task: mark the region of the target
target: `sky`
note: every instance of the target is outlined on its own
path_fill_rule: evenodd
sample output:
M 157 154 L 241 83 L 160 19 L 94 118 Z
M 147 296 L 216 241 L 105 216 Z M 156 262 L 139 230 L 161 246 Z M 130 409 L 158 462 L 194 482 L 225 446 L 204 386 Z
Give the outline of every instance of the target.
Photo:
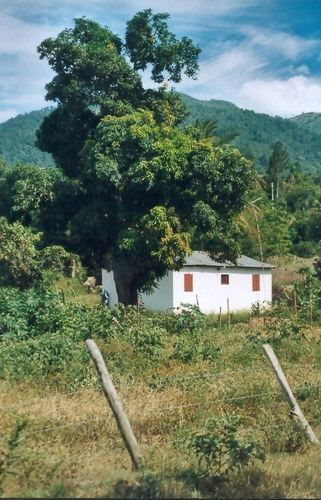
M 244 109 L 286 118 L 308 112 L 321 112 L 321 27 L 319 9 L 321 0 L 91 0 L 0 0 L 0 123 L 19 114 L 41 109 L 54 103 L 45 100 L 45 85 L 55 76 L 46 60 L 40 60 L 36 48 L 45 38 L 56 37 L 63 29 L 74 27 L 74 18 L 85 17 L 107 27 L 124 40 L 126 24 L 137 12 L 149 8 L 155 13 L 165 12 L 170 15 L 168 22 L 170 30 L 179 38 L 187 36 L 202 49 L 199 60 L 200 68 L 197 80 L 184 79 L 174 86 L 176 90 L 202 100 L 216 99 L 229 101 Z M 150 85 L 146 78 L 145 85 Z

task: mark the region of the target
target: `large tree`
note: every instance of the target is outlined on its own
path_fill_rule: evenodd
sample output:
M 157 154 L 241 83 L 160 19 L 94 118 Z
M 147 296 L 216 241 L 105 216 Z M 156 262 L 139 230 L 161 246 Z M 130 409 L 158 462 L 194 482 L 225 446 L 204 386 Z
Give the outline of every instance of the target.
M 200 49 L 192 44 L 191 40 L 185 37 L 181 41 L 168 31 L 166 21 L 168 14 L 159 14 L 153 15 L 151 9 L 139 13 L 127 23 L 126 40 L 125 44 L 109 30 L 92 21 L 83 18 L 75 19 L 75 28 L 63 30 L 55 39 L 50 38 L 43 41 L 38 48 L 41 60 L 45 58 L 57 75 L 46 86 L 46 99 L 57 103 L 57 107 L 43 122 L 37 134 L 39 148 L 52 154 L 57 164 L 67 175 L 77 177 L 81 166 L 79 155 L 91 131 L 95 129 L 101 118 L 109 114 L 120 116 L 140 107 L 151 109 L 161 118 L 165 106 L 169 106 L 177 121 L 185 117 L 185 108 L 175 92 L 165 92 L 164 88 L 155 90 L 143 88 L 141 77 L 137 70 L 151 68 L 152 78 L 155 82 L 160 82 L 165 78 L 170 81 L 179 82 L 183 73 L 195 78 L 198 70 L 197 60 Z
M 177 93 L 167 90 L 166 85 L 156 90 L 144 89 L 139 72 L 150 68 L 153 81 L 160 83 L 165 79 L 179 82 L 183 73 L 190 77 L 196 77 L 199 49 L 188 39 L 177 40 L 167 27 L 167 14 L 153 14 L 150 9 L 137 14 L 127 25 L 125 45 L 107 29 L 85 19 L 76 19 L 74 30 L 64 30 L 55 40 L 47 39 L 38 48 L 41 57 L 46 58 L 57 74 L 47 86 L 47 99 L 57 101 L 58 107 L 43 123 L 38 134 L 39 146 L 53 154 L 57 164 L 79 187 L 74 213 L 69 214 L 69 230 L 78 251 L 92 267 L 104 265 L 113 269 L 120 302 L 127 304 L 134 303 L 138 289 L 150 289 L 170 269 L 178 269 L 193 246 L 206 249 L 223 257 L 235 258 L 239 250 L 235 238 L 237 229 L 233 219 L 245 202 L 247 190 L 253 175 L 252 165 L 235 149 L 214 147 L 210 139 L 203 138 L 194 127 L 183 128 L 177 126 L 185 115 L 185 109 Z

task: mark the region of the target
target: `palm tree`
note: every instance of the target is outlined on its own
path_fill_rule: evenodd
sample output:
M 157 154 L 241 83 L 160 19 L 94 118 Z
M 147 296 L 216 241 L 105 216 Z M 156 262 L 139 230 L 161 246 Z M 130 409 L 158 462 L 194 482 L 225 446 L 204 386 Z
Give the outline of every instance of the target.
M 210 138 L 214 146 L 221 146 L 228 143 L 232 142 L 239 134 L 238 132 L 230 132 L 221 136 L 217 131 L 218 120 L 209 118 L 204 120 L 196 119 L 194 126 L 196 128 L 201 132 L 202 137 L 206 138 Z

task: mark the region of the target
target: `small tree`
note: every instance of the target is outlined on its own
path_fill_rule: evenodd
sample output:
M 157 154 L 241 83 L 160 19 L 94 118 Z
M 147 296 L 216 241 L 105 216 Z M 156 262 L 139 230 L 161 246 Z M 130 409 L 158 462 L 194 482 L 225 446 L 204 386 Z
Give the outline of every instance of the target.
M 10 225 L 5 217 L 0 217 L 0 286 L 12 286 L 24 290 L 42 279 L 44 274 L 48 269 L 55 272 L 60 273 L 66 272 L 70 265 L 72 259 L 76 259 L 79 263 L 79 259 L 76 255 L 68 253 L 64 248 L 57 246 L 47 247 L 41 250 L 38 249 L 38 245 L 41 238 L 41 233 L 34 234 L 29 228 L 23 226 L 18 220 Z
M 18 287 L 24 289 L 40 278 L 41 274 L 38 263 L 36 245 L 40 239 L 40 234 L 34 234 L 20 223 L 15 221 L 11 226 L 3 216 L 0 219 L 0 285 L 9 285 Z
M 288 153 L 286 149 L 283 145 L 281 141 L 277 141 L 274 146 L 273 152 L 269 160 L 269 164 L 267 170 L 268 181 L 272 191 L 271 194 L 272 200 L 279 198 L 279 190 L 280 180 L 282 175 L 288 166 L 290 160 Z

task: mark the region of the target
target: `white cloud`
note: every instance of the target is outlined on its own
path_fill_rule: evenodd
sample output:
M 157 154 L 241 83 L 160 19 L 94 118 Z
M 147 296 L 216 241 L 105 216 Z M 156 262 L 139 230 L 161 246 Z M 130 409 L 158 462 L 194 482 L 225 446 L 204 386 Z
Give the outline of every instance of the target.
M 46 61 L 40 61 L 35 48 L 46 38 L 55 36 L 66 27 L 72 26 L 74 17 L 85 16 L 98 22 L 123 37 L 127 21 L 139 10 L 150 8 L 155 12 L 168 12 L 170 16 L 170 28 L 179 36 L 191 36 L 203 50 L 200 60 L 200 73 L 197 81 L 185 79 L 174 87 L 178 90 L 200 99 L 219 99 L 228 100 L 242 107 L 281 116 L 290 116 L 304 111 L 320 109 L 320 81 L 312 78 L 311 60 L 317 61 L 317 51 L 321 46 L 321 40 L 301 37 L 278 29 L 278 18 L 273 24 L 257 25 L 264 20 L 259 18 L 259 10 L 264 0 L 165 0 L 91 0 L 69 0 L 65 2 L 58 0 L 34 0 L 30 3 L 23 0 L 11 0 L 0 5 L 0 65 L 0 122 L 17 113 L 38 109 L 48 104 L 44 100 L 44 86 L 53 76 Z M 243 14 L 247 15 L 246 24 L 242 23 Z M 143 77 L 146 84 L 149 78 Z
M 267 62 L 257 54 L 246 44 L 239 44 L 236 46 L 230 43 L 215 46 L 215 52 L 209 60 L 203 61 L 200 65 L 200 70 L 197 81 L 192 81 L 186 78 L 183 79 L 182 84 L 176 89 L 201 99 L 216 99 L 229 100 L 234 103 L 237 94 L 241 85 L 246 82 L 254 79 L 260 74 L 264 72 Z
M 36 47 L 41 43 L 43 39 L 57 34 L 60 29 L 49 24 L 38 24 L 32 23 L 10 16 L 0 16 L 0 49 L 2 54 L 10 55 L 17 54 L 21 55 L 26 54 L 36 54 Z
M 254 80 L 245 82 L 241 87 L 235 103 L 242 107 L 260 112 L 287 117 L 295 116 L 305 112 L 321 112 L 321 80 L 314 79 L 301 75 L 284 80 Z
M 269 54 L 270 57 L 274 57 L 276 54 L 281 57 L 294 61 L 300 56 L 308 53 L 313 49 L 320 46 L 320 40 L 310 39 L 305 39 L 296 35 L 292 35 L 286 32 L 265 29 L 261 27 L 244 26 L 241 30 L 250 45 L 258 50 L 264 50 L 264 52 Z
M 176 0 L 174 3 L 173 0 L 154 0 L 149 1 L 143 0 L 139 1 L 135 0 L 135 8 L 141 9 L 144 8 L 151 8 L 156 11 L 161 12 L 168 12 L 174 14 L 193 14 L 197 13 L 197 16 L 218 15 L 228 15 L 233 11 L 239 9 L 245 9 L 249 7 L 253 7 L 258 4 L 260 0 L 184 0 Z
M 18 115 L 19 113 L 19 111 L 17 109 L 13 108 L 3 108 L 5 109 L 0 109 L 0 123 L 4 122 Z

